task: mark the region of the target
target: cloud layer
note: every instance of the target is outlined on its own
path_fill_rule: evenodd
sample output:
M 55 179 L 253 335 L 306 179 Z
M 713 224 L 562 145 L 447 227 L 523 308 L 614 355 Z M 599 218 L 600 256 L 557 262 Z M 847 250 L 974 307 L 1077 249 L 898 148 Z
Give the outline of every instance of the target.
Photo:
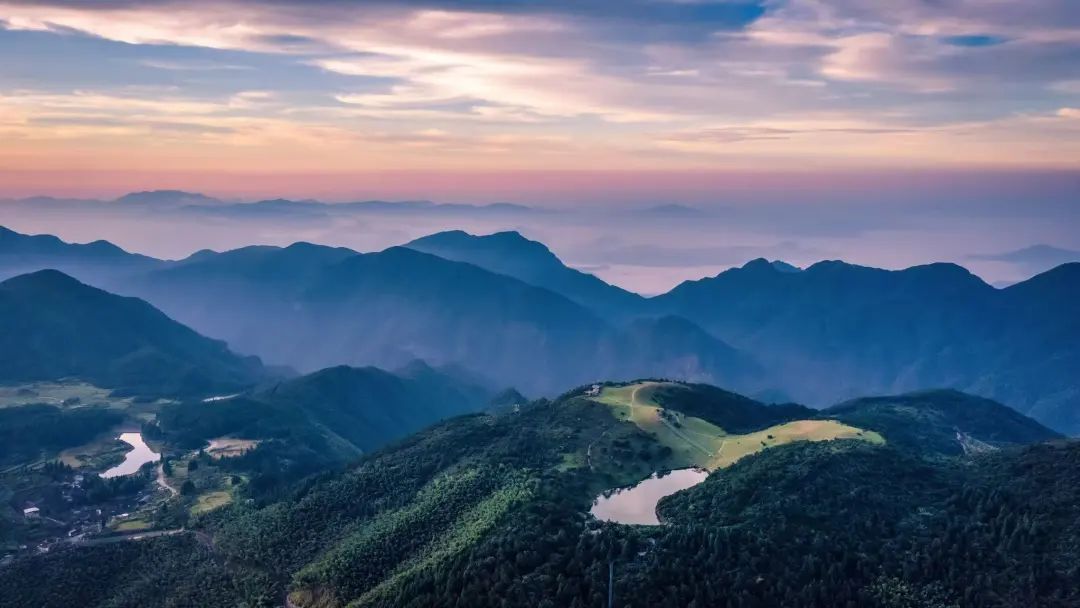
M 1080 165 L 1080 5 L 1069 0 L 996 1 L 850 0 L 576 0 L 241 1 L 0 1 L 0 52 L 19 59 L 0 66 L 0 162 L 8 170 L 61 172 L 65 170 L 347 172 L 398 170 L 787 170 L 819 167 L 1073 169 Z

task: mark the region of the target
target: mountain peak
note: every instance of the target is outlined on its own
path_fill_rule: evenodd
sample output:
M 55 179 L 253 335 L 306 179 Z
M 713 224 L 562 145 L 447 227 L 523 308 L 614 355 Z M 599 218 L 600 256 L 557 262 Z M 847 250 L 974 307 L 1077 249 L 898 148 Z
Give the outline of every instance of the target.
M 195 205 L 205 205 L 220 204 L 219 200 L 200 193 L 196 193 L 179 190 L 153 190 L 147 191 L 132 192 L 115 199 L 114 203 L 149 206 L 172 206 Z
M 460 230 L 454 230 L 423 237 L 406 244 L 405 247 L 447 259 L 474 265 L 495 273 L 513 277 L 526 283 L 559 293 L 582 305 L 621 316 L 641 303 L 641 297 L 606 283 L 595 276 L 568 267 L 544 244 L 530 239 L 516 231 L 506 231 L 485 235 L 473 235 Z
M 468 248 L 475 251 L 481 250 L 490 252 L 512 247 L 520 252 L 529 251 L 534 254 L 545 254 L 551 258 L 557 259 L 544 244 L 527 238 L 517 231 L 512 230 L 496 232 L 488 235 L 475 235 L 462 230 L 451 230 L 437 233 L 416 239 L 404 245 L 409 248 L 421 250 L 436 249 L 457 249 Z M 439 255 L 434 250 L 430 252 Z
M 765 258 L 755 258 L 745 263 L 741 268 L 743 270 L 755 272 L 768 271 L 773 271 L 777 270 L 775 266 Z
M 61 289 L 82 288 L 93 289 L 67 274 L 55 269 L 44 269 L 10 278 L 0 284 L 6 288 L 19 289 Z

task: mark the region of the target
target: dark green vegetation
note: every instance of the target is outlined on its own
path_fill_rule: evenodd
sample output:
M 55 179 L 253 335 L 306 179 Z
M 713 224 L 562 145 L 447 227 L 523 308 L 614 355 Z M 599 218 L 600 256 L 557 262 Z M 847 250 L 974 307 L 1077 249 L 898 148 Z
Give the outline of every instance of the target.
M 279 482 L 345 462 L 440 420 L 487 407 L 490 396 L 485 388 L 417 362 L 395 374 L 374 368 L 334 367 L 276 384 L 268 388 L 233 398 L 206 402 L 190 402 L 167 405 L 158 413 L 158 425 L 167 441 L 178 445 L 196 449 L 212 438 L 225 436 L 264 441 L 257 449 L 238 458 L 229 459 L 230 467 L 255 473 L 253 484 L 258 488 L 276 487 Z
M 862 398 L 825 409 L 822 414 L 859 427 L 876 429 L 889 437 L 890 444 L 920 453 L 936 453 L 954 455 L 966 452 L 977 452 L 1013 444 L 1029 444 L 1061 437 L 1033 420 L 996 402 L 950 390 L 912 393 L 907 395 Z
M 223 343 L 208 339 L 173 321 L 144 301 L 117 296 L 83 284 L 59 271 L 45 270 L 0 282 L 0 381 L 15 382 L 77 378 L 98 386 L 122 390 L 129 394 L 172 395 L 232 390 L 253 384 L 265 373 L 257 358 L 241 358 L 229 351 Z
M 738 394 L 705 384 L 665 384 L 658 387 L 651 395 L 654 401 L 665 408 L 678 411 L 686 415 L 711 420 L 723 420 L 723 428 L 730 433 L 747 433 L 792 420 L 818 417 L 813 409 L 793 404 L 773 405 L 765 406 L 761 403 Z M 873 426 L 853 424 L 862 428 L 877 429 Z
M 885 408 L 880 399 L 843 405 L 840 416 L 858 416 L 887 439 L 885 446 L 850 440 L 782 445 L 743 459 L 697 486 L 660 502 L 665 526 L 643 527 L 601 524 L 586 514 L 598 491 L 630 483 L 666 466 L 671 457 L 648 432 L 613 417 L 611 408 L 575 391 L 553 402 L 540 401 L 495 415 L 475 414 L 454 418 L 370 454 L 345 471 L 321 474 L 296 483 L 289 492 L 235 502 L 191 522 L 213 538 L 213 560 L 188 537 L 172 539 L 160 559 L 188 565 L 192 576 L 175 567 L 153 603 L 279 606 L 285 595 L 302 608 L 345 606 L 597 606 L 606 600 L 608 562 L 615 563 L 616 606 L 976 606 L 1074 606 L 1080 599 L 1075 583 L 1080 542 L 1080 444 L 1063 442 L 947 456 L 935 443 L 957 429 L 983 443 L 1017 443 L 1054 434 L 996 404 L 961 398 L 950 392 L 909 395 Z M 99 576 L 107 583 L 82 589 L 59 576 L 31 592 L 30 605 L 126 605 L 138 598 L 129 582 L 166 574 L 136 571 L 65 552 L 34 562 L 43 570 L 77 562 L 80 582 Z M 709 386 L 667 388 L 655 397 L 718 426 L 752 431 L 814 413 L 796 406 L 770 407 Z M 0 569 L 0 605 L 17 595 L 7 593 L 26 571 Z M 929 432 L 935 442 L 926 447 L 906 440 L 910 424 Z M 194 576 L 209 581 L 200 592 L 224 594 L 196 601 Z M 965 427 L 962 413 L 969 404 L 980 421 Z M 892 415 L 910 408 L 918 415 Z
M 181 606 L 219 607 L 234 605 L 236 590 L 228 576 L 213 559 L 211 552 L 197 543 L 192 534 L 109 544 L 81 549 L 60 548 L 49 554 L 26 558 L 0 570 L 0 575 L 5 583 L 0 604 L 6 606 L 72 607 L 108 606 L 118 608 L 169 608 Z
M 83 407 L 71 409 L 62 409 L 53 405 L 38 404 L 16 407 L 0 408 L 0 464 L 10 464 L 33 461 L 45 455 L 88 442 L 98 435 L 120 423 L 124 417 L 120 412 L 102 407 Z

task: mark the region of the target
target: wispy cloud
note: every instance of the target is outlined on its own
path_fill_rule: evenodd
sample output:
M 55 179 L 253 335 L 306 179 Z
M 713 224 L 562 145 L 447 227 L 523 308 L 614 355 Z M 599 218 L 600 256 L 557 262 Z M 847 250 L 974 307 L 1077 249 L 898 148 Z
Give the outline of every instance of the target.
M 94 134 L 93 126 L 74 131 L 74 119 L 57 112 L 108 113 L 96 127 L 113 138 L 142 136 L 181 122 L 206 125 L 206 135 L 226 144 L 330 134 L 321 159 L 341 165 L 340 148 L 378 136 L 384 147 L 353 156 L 356 166 L 439 165 L 478 167 L 490 162 L 491 141 L 513 142 L 518 157 L 501 161 L 520 168 L 530 166 L 528 145 L 558 140 L 563 168 L 699 168 L 730 163 L 732 146 L 752 151 L 745 161 L 763 166 L 933 164 L 1064 167 L 1080 164 L 1078 147 L 1054 132 L 1080 103 L 1080 6 L 1067 0 L 927 3 L 921 0 L 739 0 L 696 2 L 677 0 L 521 0 L 275 1 L 0 0 L 0 38 L 22 32 L 51 36 L 70 53 L 114 53 L 123 60 L 97 86 L 66 89 L 53 53 L 24 53 L 25 71 L 0 71 L 6 128 L 25 141 Z M 415 156 L 415 132 L 456 133 L 455 159 Z M 131 93 L 145 81 L 175 87 L 157 98 Z M 186 157 L 195 151 L 139 144 L 132 151 Z M 133 49 L 145 52 L 133 62 L 152 74 L 135 71 L 123 82 Z M 236 167 L 257 165 L 264 157 L 239 155 L 230 161 Z M 130 129 L 121 129 L 122 112 L 130 115 Z M 35 77 L 35 63 L 48 67 Z M 19 86 L 4 86 L 6 74 Z

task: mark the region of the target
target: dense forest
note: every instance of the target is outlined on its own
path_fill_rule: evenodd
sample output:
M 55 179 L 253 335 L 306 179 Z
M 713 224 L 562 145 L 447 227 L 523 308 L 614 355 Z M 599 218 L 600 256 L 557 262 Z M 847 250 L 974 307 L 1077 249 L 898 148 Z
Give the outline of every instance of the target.
M 891 439 L 905 424 L 950 425 L 935 412 L 956 407 L 957 398 L 947 393 L 912 396 L 902 407 L 918 413 L 907 422 L 869 406 L 860 419 L 887 439 L 884 445 L 854 439 L 795 443 L 769 448 L 713 473 L 704 483 L 664 499 L 658 507 L 664 526 L 629 526 L 598 521 L 587 513 L 598 491 L 634 482 L 674 462 L 653 435 L 613 415 L 611 409 L 576 390 L 554 401 L 541 401 L 495 414 L 475 414 L 454 418 L 371 453 L 344 471 L 326 471 L 263 493 L 248 485 L 248 498 L 188 521 L 196 535 L 60 552 L 0 569 L 0 605 L 70 606 L 205 605 L 280 606 L 286 598 L 302 608 L 358 606 L 598 606 L 606 603 L 611 566 L 616 606 L 820 606 L 935 607 L 1076 606 L 1080 600 L 1077 582 L 1080 547 L 1080 445 L 1039 431 L 1048 442 L 1020 448 L 1034 430 L 998 405 L 986 405 L 975 427 L 925 428 L 935 437 L 965 437 L 993 447 L 978 451 L 922 449 Z M 699 394 L 657 393 L 670 408 L 678 401 L 712 424 L 751 431 L 807 414 L 799 408 L 772 408 L 736 395 L 689 388 Z M 73 575 L 51 577 L 29 589 L 25 582 L 29 572 L 61 572 L 71 566 Z M 227 466 L 259 462 L 261 447 Z
M 120 412 L 103 407 L 85 407 L 65 409 L 44 403 L 24 406 L 0 408 L 0 464 L 31 461 L 46 453 L 82 444 L 119 423 L 124 418 Z

